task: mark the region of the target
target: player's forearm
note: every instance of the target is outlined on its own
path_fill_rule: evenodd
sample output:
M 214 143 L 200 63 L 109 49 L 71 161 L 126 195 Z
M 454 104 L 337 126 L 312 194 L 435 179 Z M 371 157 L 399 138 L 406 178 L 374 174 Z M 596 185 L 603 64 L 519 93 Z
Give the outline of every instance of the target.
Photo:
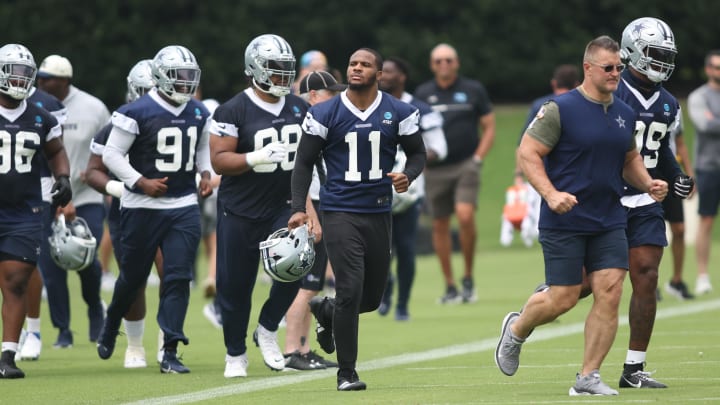
M 644 165 L 642 158 L 635 150 L 634 153 L 629 153 L 626 159 L 623 171 L 623 179 L 629 184 L 637 189 L 648 193 L 651 186 L 652 179 Z

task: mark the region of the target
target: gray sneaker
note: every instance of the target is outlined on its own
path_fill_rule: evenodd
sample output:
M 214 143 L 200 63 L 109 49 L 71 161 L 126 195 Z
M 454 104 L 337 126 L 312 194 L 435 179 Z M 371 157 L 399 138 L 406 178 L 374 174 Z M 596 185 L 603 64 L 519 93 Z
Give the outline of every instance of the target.
M 586 376 L 581 377 L 579 373 L 576 376 L 576 384 L 569 389 L 569 396 L 590 395 L 618 395 L 618 391 L 611 388 L 601 380 L 600 375 L 598 370 L 594 370 Z
M 510 329 L 510 325 L 521 315 L 517 312 L 511 312 L 507 314 L 502 323 L 501 336 L 495 352 L 495 361 L 500 371 L 509 376 L 514 375 L 519 366 L 519 356 L 521 351 L 521 347 L 525 340 L 514 337 Z

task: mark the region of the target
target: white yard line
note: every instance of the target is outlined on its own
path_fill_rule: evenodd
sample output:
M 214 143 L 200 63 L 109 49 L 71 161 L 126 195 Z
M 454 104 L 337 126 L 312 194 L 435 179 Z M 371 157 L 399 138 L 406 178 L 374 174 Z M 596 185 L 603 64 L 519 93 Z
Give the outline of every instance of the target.
M 258 391 L 335 376 L 335 369 L 319 371 L 302 372 L 247 381 L 243 380 L 236 384 L 169 396 L 149 398 L 127 404 L 181 404 L 190 403 L 245 393 Z M 469 343 L 449 346 L 416 353 L 409 353 L 358 363 L 358 371 L 362 372 L 440 359 L 455 356 L 494 350 L 497 344 L 499 336 Z M 657 310 L 656 319 L 670 318 L 720 309 L 720 300 L 712 300 Z M 584 323 L 580 322 L 568 325 L 543 327 L 533 333 L 532 338 L 528 343 L 553 339 L 581 333 L 584 329 Z M 620 325 L 627 325 L 628 321 L 627 316 L 622 316 L 620 320 Z M 498 334 L 500 324 L 501 316 L 498 320 Z

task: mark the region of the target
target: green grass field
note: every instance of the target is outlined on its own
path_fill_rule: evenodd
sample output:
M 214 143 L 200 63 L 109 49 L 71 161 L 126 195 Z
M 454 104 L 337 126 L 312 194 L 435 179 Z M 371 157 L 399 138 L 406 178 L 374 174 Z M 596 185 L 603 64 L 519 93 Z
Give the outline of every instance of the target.
M 557 403 L 578 401 L 567 394 L 582 361 L 582 323 L 591 303 L 587 299 L 556 322 L 537 329 L 523 349 L 520 369 L 514 377 L 505 377 L 494 365 L 493 354 L 504 314 L 520 308 L 531 291 L 543 279 L 542 256 L 538 245 L 527 250 L 518 239 L 511 248 L 501 248 L 498 241 L 501 209 L 506 188 L 512 180 L 513 151 L 526 106 L 498 107 L 498 139 L 486 163 L 477 221 L 479 234 L 475 270 L 479 301 L 475 304 L 442 306 L 435 302 L 444 290 L 436 257 L 419 256 L 417 276 L 410 305 L 411 321 L 402 323 L 372 313 L 361 316 L 358 372 L 369 388 L 364 392 L 337 393 L 334 370 L 305 372 L 272 372 L 263 363 L 259 351 L 248 338 L 249 378 L 228 380 L 223 377 L 225 351 L 221 331 L 211 326 L 201 314 L 205 302 L 198 287 L 193 290 L 185 328 L 192 344 L 180 348 L 185 364 L 193 371 L 187 375 L 161 375 L 154 359 L 158 328 L 154 319 L 157 306 L 157 288 L 148 288 L 148 312 L 145 341 L 149 368 L 126 371 L 122 366 L 126 339 L 120 336 L 114 357 L 106 361 L 100 360 L 87 337 L 87 322 L 77 277 L 70 276 L 75 347 L 63 351 L 51 348 L 57 333 L 50 324 L 46 302 L 42 307 L 43 352 L 39 361 L 18 363 L 28 376 L 24 380 L 2 381 L 0 403 L 74 404 L 89 403 L 178 403 L 199 402 L 222 403 L 344 403 L 436 404 L 459 403 Z M 717 292 L 683 303 L 669 296 L 659 303 L 654 336 L 649 350 L 647 370 L 657 370 L 655 377 L 671 386 L 666 390 L 623 390 L 617 398 L 581 398 L 588 401 L 704 403 L 719 402 L 720 358 L 720 301 Z M 628 342 L 628 325 L 624 315 L 615 343 L 601 370 L 605 382 L 616 388 Z M 250 334 L 256 325 L 258 312 L 270 286 L 258 282 L 254 295 Z M 694 253 L 691 247 L 687 254 L 685 280 L 692 283 L 695 277 Z M 710 271 L 720 260 L 720 242 L 714 237 Z M 661 282 L 670 278 L 670 251 L 661 265 Z M 621 315 L 627 314 L 630 285 L 626 280 Z M 462 259 L 456 254 L 453 259 L 458 278 Z M 206 270 L 201 264 L 198 271 L 202 280 Z

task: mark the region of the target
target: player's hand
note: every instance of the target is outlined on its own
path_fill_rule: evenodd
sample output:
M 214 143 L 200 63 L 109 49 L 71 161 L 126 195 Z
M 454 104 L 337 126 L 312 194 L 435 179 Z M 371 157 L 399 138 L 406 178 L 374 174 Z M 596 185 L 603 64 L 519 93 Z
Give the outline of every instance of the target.
M 287 143 L 273 142 L 260 149 L 246 154 L 246 160 L 248 164 L 253 167 L 258 165 L 276 163 L 283 161 L 286 157 L 287 153 Z
M 66 205 L 67 206 L 61 207 L 60 207 L 56 213 L 56 217 L 61 214 L 63 214 L 65 218 L 68 223 L 73 221 L 76 217 L 77 215 L 76 208 L 75 208 L 73 203 L 71 202 Z
M 675 177 L 672 186 L 672 191 L 675 196 L 682 199 L 686 199 L 692 194 L 694 187 L 695 182 L 693 178 L 689 176 L 683 174 Z
M 62 175 L 57 177 L 55 182 L 51 190 L 52 198 L 52 204 L 57 207 L 58 206 L 64 207 L 71 201 L 72 197 L 72 192 L 71 187 L 68 176 Z
M 200 180 L 198 187 L 199 194 L 201 198 L 206 198 L 213 194 L 213 186 L 210 177 L 209 172 L 207 175 L 203 175 Z
M 308 233 L 313 236 L 313 239 L 315 244 L 319 243 L 322 239 L 322 228 L 319 220 L 316 215 L 308 214 L 308 218 L 306 223 L 308 228 Z
M 136 182 L 136 187 L 140 188 L 145 194 L 151 197 L 155 198 L 163 196 L 167 191 L 168 187 L 167 186 L 168 176 L 160 179 L 150 179 L 142 177 Z
M 397 193 L 402 193 L 408 190 L 410 184 L 409 180 L 404 173 L 391 172 L 386 175 L 392 179 L 393 187 Z
M 547 203 L 549 208 L 554 212 L 558 214 L 564 214 L 572 210 L 577 203 L 577 198 L 572 194 L 565 192 L 555 191 L 546 198 Z
M 668 191 L 668 185 L 665 181 L 657 179 L 653 179 L 651 182 L 648 193 L 655 201 L 660 202 L 664 200 L 667 195 Z
M 300 212 L 297 212 L 293 213 L 288 222 L 288 228 L 291 232 L 294 229 L 299 227 L 308 222 L 308 215 L 304 212 L 298 211 Z

